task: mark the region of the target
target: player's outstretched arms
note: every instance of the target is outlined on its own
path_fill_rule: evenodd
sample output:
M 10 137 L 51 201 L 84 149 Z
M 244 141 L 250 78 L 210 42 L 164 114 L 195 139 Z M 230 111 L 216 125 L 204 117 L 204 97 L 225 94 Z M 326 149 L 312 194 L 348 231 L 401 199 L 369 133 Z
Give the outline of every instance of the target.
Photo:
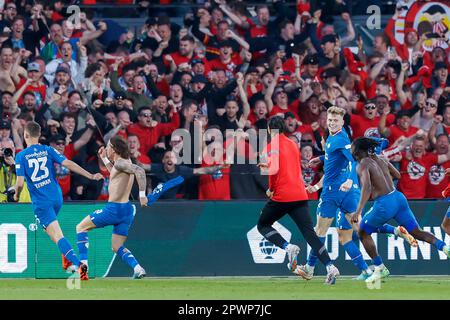
M 85 177 L 88 179 L 98 181 L 104 179 L 104 178 L 100 173 L 92 174 L 84 169 L 74 162 L 70 160 L 66 159 L 61 164 L 72 172 L 76 173 Z
M 116 170 L 135 175 L 139 188 L 139 197 L 141 206 L 147 206 L 148 200 L 146 193 L 146 174 L 143 168 L 139 166 L 129 162 L 122 159 L 115 161 L 114 166 Z

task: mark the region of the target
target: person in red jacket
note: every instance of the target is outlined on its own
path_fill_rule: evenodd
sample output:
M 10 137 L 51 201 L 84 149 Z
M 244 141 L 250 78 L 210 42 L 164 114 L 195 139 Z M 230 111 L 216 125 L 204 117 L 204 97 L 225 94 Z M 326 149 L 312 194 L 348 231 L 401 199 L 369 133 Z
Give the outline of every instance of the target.
M 139 152 L 142 154 L 147 154 L 154 145 L 158 142 L 161 137 L 171 134 L 174 130 L 178 128 L 180 123 L 179 114 L 176 112 L 174 112 L 171 118 L 171 122 L 167 123 L 159 123 L 153 120 L 152 119 L 152 111 L 150 107 L 144 106 L 139 109 L 138 114 L 138 123 L 132 125 L 128 127 L 128 135 L 133 134 L 138 136 L 140 144 Z
M 275 116 L 270 119 L 268 125 L 268 132 L 271 137 L 271 141 L 262 152 L 262 160 L 258 165 L 261 169 L 263 174 L 269 174 L 269 188 L 266 193 L 270 200 L 264 206 L 257 224 L 258 231 L 269 241 L 286 251 L 288 255 L 288 268 L 296 274 L 297 268 L 297 256 L 300 250 L 298 246 L 290 243 L 284 239 L 278 231 L 272 227 L 273 223 L 282 218 L 285 214 L 289 214 L 298 227 L 306 241 L 318 255 L 319 259 L 327 268 L 326 284 L 334 284 L 339 272 L 330 258 L 326 248 L 319 239 L 314 230 L 308 207 L 308 195 L 302 177 L 302 171 L 300 165 L 300 153 L 297 145 L 284 134 L 287 130 L 283 117 Z

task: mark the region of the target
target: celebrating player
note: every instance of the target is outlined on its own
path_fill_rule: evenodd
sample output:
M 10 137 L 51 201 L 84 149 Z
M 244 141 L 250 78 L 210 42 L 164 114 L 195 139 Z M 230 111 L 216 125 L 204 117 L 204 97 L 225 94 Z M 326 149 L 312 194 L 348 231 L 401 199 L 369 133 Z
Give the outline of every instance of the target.
M 146 175 L 144 169 L 132 163 L 131 161 L 127 142 L 120 136 L 116 135 L 110 140 L 106 148 L 102 147 L 99 149 L 98 153 L 110 173 L 109 196 L 107 205 L 102 209 L 98 210 L 87 216 L 76 226 L 77 238 L 77 243 L 79 251 L 80 259 L 87 264 L 88 252 L 88 231 L 97 228 L 102 228 L 106 226 L 113 225 L 112 246 L 114 252 L 126 263 L 134 270 L 133 278 L 143 278 L 146 274 L 144 269 L 128 249 L 124 247 L 129 229 L 133 221 L 136 208 L 130 203 L 129 199 L 135 176 L 139 187 L 139 198 L 141 206 L 147 206 L 148 200 L 146 193 Z M 86 276 L 83 280 L 88 280 L 87 273 Z
M 339 241 L 351 258 L 356 267 L 361 271 L 361 275 L 356 279 L 366 279 L 372 272 L 364 260 L 359 248 L 353 240 L 353 229 L 358 227 L 350 224 L 350 215 L 355 213 L 359 196 L 359 188 L 356 173 L 356 164 L 350 151 L 351 146 L 348 134 L 343 130 L 345 110 L 338 107 L 329 107 L 327 114 L 327 124 L 330 134 L 325 142 L 324 171 L 323 181 L 317 185 L 309 187 L 315 191 L 319 190 L 319 185 L 322 184 L 323 188 L 317 209 L 317 220 L 316 231 L 323 244 L 326 238 L 327 232 L 334 218 L 336 217 L 336 224 L 338 229 Z M 309 254 L 307 265 L 299 266 L 298 270 L 300 275 L 304 278 L 308 280 L 313 277 L 315 265 L 317 261 L 316 253 L 313 249 Z M 407 236 L 400 233 L 401 229 L 396 229 L 391 226 L 387 226 L 385 233 L 391 232 L 401 236 Z M 388 271 L 386 267 L 383 272 L 383 276 L 388 276 Z M 317 162 L 317 158 L 311 160 L 311 163 Z
M 420 229 L 419 225 L 404 195 L 395 189 L 390 173 L 399 178 L 400 173 L 388 162 L 375 155 L 375 149 L 380 143 L 369 138 L 362 137 L 355 140 L 352 145 L 352 154 L 359 163 L 358 170 L 361 186 L 361 197 L 356 212 L 352 217 L 352 223 L 358 223 L 363 209 L 370 197 L 375 200 L 373 206 L 366 214 L 360 224 L 359 233 L 362 242 L 368 253 L 372 258 L 375 257 L 375 270 L 371 276 L 366 279 L 366 282 L 374 282 L 381 278 L 381 272 L 385 268 L 381 260 L 376 251 L 376 247 L 370 235 L 386 222 L 391 219 L 395 219 L 400 225 L 404 226 L 409 233 L 417 239 L 434 245 L 438 250 L 443 251 L 450 258 L 450 248 L 443 242 L 430 233 Z
M 16 192 L 13 200 L 18 201 L 20 193 L 23 187 L 25 178 L 29 190 L 35 215 L 39 223 L 50 237 L 52 241 L 56 243 L 64 259 L 69 260 L 78 270 L 81 279 L 87 275 L 87 265 L 81 263 L 75 254 L 69 242 L 64 236 L 57 220 L 57 216 L 62 206 L 63 201 L 62 192 L 56 178 L 54 167 L 55 162 L 78 174 L 92 180 L 100 180 L 104 178 L 100 173 L 91 174 L 61 154 L 51 147 L 39 144 L 39 140 L 41 133 L 41 128 L 38 123 L 29 121 L 25 126 L 24 133 L 24 139 L 28 147 L 16 156 L 16 170 L 17 178 L 15 188 Z
M 299 150 L 295 143 L 285 136 L 286 129 L 284 119 L 278 116 L 271 118 L 268 124 L 268 131 L 272 139 L 263 152 L 263 156 L 266 157 L 267 162 L 261 162 L 259 165 L 264 173 L 269 173 L 269 188 L 266 195 L 271 199 L 266 204 L 261 213 L 257 226 L 259 232 L 268 240 L 286 251 L 288 255 L 288 268 L 295 273 L 297 273 L 297 256 L 300 250 L 298 246 L 287 242 L 272 226 L 274 222 L 280 219 L 287 213 L 294 221 L 303 235 L 308 244 L 318 253 L 318 257 L 323 264 L 326 265 L 327 273 L 326 284 L 334 284 L 339 273 L 338 269 L 334 266 L 323 243 L 321 242 L 314 231 L 312 221 L 310 217 L 308 205 L 308 196 L 303 182 L 300 164 L 300 155 Z

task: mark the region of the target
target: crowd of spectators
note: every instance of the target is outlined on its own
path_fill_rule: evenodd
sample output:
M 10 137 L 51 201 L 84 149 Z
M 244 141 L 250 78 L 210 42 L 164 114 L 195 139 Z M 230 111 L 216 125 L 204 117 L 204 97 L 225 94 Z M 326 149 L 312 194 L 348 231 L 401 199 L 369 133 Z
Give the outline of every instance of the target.
M 307 185 L 314 184 L 321 178 L 321 168 L 306 165 L 310 159 L 323 153 L 322 139 L 326 131 L 326 109 L 334 105 L 346 109 L 345 128 L 353 139 L 360 136 L 385 137 L 390 143 L 384 154 L 402 171 L 398 187 L 410 199 L 439 198 L 449 182 L 444 170 L 450 167 L 449 135 L 450 131 L 450 52 L 447 45 L 425 50 L 423 44 L 431 33 L 448 45 L 450 31 L 444 28 L 435 28 L 421 35 L 413 28 L 405 30 L 405 44 L 397 43 L 391 27 L 404 7 L 398 6 L 385 30 L 379 30 L 372 45 L 357 37 L 347 5 L 341 0 L 326 1 L 327 7 L 318 6 L 316 1 L 298 0 L 295 6 L 288 6 L 282 0 L 256 6 L 254 18 L 248 11 L 244 1 L 211 0 L 198 7 L 193 8 L 176 23 L 167 15 L 150 16 L 137 33 L 126 29 L 113 20 L 93 21 L 95 9 L 85 10 L 77 20 L 65 11 L 65 1 L 6 1 L 0 9 L 0 116 L 0 202 L 11 201 L 10 190 L 15 181 L 13 157 L 24 148 L 23 129 L 27 121 L 36 121 L 44 128 L 41 140 L 91 172 L 100 172 L 107 178 L 102 181 L 88 181 L 56 164 L 55 172 L 66 200 L 106 200 L 109 174 L 96 152 L 115 134 L 127 138 L 133 161 L 148 170 L 149 191 L 159 183 L 181 174 L 186 178 L 185 184 L 165 197 L 208 200 L 253 199 L 264 198 L 269 179 L 257 169 L 258 151 L 251 142 L 261 140 L 259 133 L 266 132 L 268 118 L 276 115 L 284 117 L 290 138 L 297 144 L 302 156 L 303 179 Z M 234 165 L 222 167 L 223 155 L 215 151 L 219 146 L 233 152 Z M 224 141 L 208 138 L 208 132 L 231 130 L 237 134 L 224 136 Z M 332 21 L 345 22 L 346 30 L 341 34 L 337 34 Z M 180 164 L 175 155 L 183 155 L 189 149 L 194 150 Z M 20 201 L 30 200 L 25 188 Z M 311 199 L 318 199 L 318 193 L 311 195 Z

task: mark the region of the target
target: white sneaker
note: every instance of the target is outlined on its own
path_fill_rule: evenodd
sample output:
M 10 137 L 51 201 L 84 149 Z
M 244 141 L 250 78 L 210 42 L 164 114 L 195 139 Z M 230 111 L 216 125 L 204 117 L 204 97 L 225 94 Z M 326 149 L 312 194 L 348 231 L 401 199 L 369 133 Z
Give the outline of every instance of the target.
M 397 232 L 396 232 L 399 238 L 400 237 L 407 241 L 412 247 L 418 247 L 418 244 L 416 239 L 402 226 L 399 226 L 395 228 Z
M 325 282 L 325 284 L 330 285 L 334 285 L 338 276 L 340 276 L 340 273 L 336 266 L 332 265 L 330 265 L 327 269 L 327 274 Z
M 298 265 L 297 267 L 293 272 L 293 273 L 298 275 L 302 277 L 302 278 L 306 280 L 310 280 L 313 278 L 314 272 L 314 268 L 312 268 L 307 264 L 305 265 Z
M 146 275 L 146 273 L 144 269 L 139 265 L 137 266 L 136 266 L 134 270 L 133 279 L 141 279 L 145 277 Z
M 290 271 L 294 272 L 297 267 L 297 255 L 299 254 L 300 250 L 300 249 L 297 245 L 289 244 L 285 249 L 288 255 L 288 262 L 287 266 Z
M 381 281 L 382 275 L 380 269 L 377 268 L 365 281 L 366 283 L 374 285 L 377 281 Z

